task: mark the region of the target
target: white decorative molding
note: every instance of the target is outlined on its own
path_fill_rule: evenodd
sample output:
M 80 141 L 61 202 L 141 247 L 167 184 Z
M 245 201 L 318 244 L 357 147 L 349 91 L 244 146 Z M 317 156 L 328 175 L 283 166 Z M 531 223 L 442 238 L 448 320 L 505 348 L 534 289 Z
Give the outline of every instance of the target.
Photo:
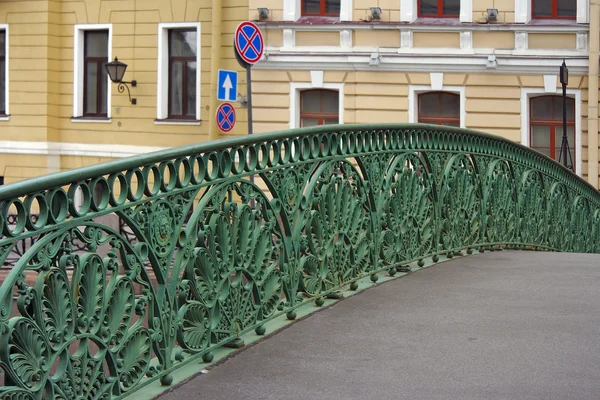
M 401 30 L 401 43 L 400 48 L 403 49 L 409 49 L 413 47 L 413 34 L 412 30 Z
M 528 33 L 526 32 L 515 32 L 515 50 L 520 51 L 527 50 L 528 48 Z
M 112 60 L 112 24 L 76 24 L 74 27 L 74 50 L 73 58 L 74 62 L 73 75 L 73 117 L 82 117 L 84 112 L 83 107 L 84 100 L 83 98 L 84 86 L 84 35 L 85 31 L 100 30 L 108 30 L 108 60 Z M 111 118 L 112 82 L 107 78 L 107 118 Z
M 577 33 L 576 36 L 576 49 L 579 50 L 584 51 L 588 51 L 588 34 L 586 33 Z
M 557 75 L 545 75 L 543 76 L 544 82 L 544 89 L 545 93 L 556 93 L 557 89 Z
M 312 87 L 315 88 L 323 88 L 323 84 L 324 72 L 322 71 L 310 71 L 311 81 Z
M 531 19 L 531 0 L 515 0 L 515 23 L 528 23 Z M 503 10 L 498 10 L 501 11 Z
M 444 73 L 430 73 L 430 81 L 431 89 L 435 91 L 442 91 L 443 89 Z
M 298 128 L 300 123 L 300 93 L 302 90 L 315 89 L 311 82 L 291 82 L 290 85 L 290 129 Z M 326 89 L 334 90 L 338 91 L 339 97 L 339 106 L 338 110 L 339 120 L 339 124 L 343 124 L 344 110 L 344 83 L 324 83 L 321 88 Z
M 400 0 L 400 21 L 405 22 L 414 22 L 417 18 L 417 0 Z
M 340 9 L 340 21 L 352 21 L 353 17 L 352 12 L 353 14 L 353 1 L 351 0 L 341 0 Z M 296 0 L 299 2 L 300 4 L 300 0 Z
M 425 93 L 434 90 L 431 86 L 421 85 L 409 85 L 408 104 L 408 113 L 409 123 L 418 123 L 418 94 Z M 466 128 L 466 105 L 465 86 L 448 86 L 443 88 L 445 92 L 459 94 L 460 98 L 460 128 Z
M 571 89 L 567 88 L 567 96 L 575 99 L 575 164 L 576 174 L 581 176 L 582 172 L 582 159 L 581 155 L 582 151 L 582 95 L 580 89 Z M 533 97 L 547 95 L 545 88 L 521 88 L 521 144 L 530 147 L 530 99 Z M 556 89 L 552 94 L 561 94 L 562 89 Z
M 352 48 L 353 44 L 352 39 L 352 31 L 350 30 L 341 30 L 340 33 L 340 46 L 343 48 L 348 49 Z
M 469 23 L 473 22 L 473 0 L 461 0 L 460 9 L 460 22 L 465 23 Z
M 196 106 L 195 119 L 200 120 L 201 98 L 201 94 L 200 90 L 201 86 L 201 26 L 199 22 L 189 22 L 185 23 L 158 23 L 158 51 L 157 96 L 157 119 L 162 120 L 168 118 L 168 106 L 169 90 L 168 86 L 169 78 L 169 59 L 168 48 L 169 50 L 168 33 L 170 29 L 196 29 L 197 33 L 197 37 L 196 50 L 197 54 L 196 83 Z
M 297 0 L 283 0 L 283 17 L 284 21 L 290 21 L 294 22 L 298 20 L 301 15 L 301 1 Z
M 291 49 L 295 47 L 295 31 L 292 29 L 283 29 L 283 48 L 286 49 Z
M 473 50 L 472 32 L 470 31 L 461 31 L 460 34 L 460 48 L 463 50 Z
M 65 156 L 99 157 L 114 158 L 121 158 L 168 149 L 165 147 L 124 145 L 84 143 L 41 142 L 13 141 L 0 141 L 0 154 L 28 154 L 32 155 Z
M 589 20 L 590 0 L 577 0 L 577 13 L 576 22 L 580 24 L 589 24 Z

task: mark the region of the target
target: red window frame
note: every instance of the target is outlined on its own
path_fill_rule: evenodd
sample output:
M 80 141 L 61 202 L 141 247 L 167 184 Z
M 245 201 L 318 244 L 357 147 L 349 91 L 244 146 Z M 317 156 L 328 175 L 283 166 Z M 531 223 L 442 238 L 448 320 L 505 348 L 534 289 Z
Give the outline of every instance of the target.
M 308 13 L 304 12 L 305 6 L 305 0 L 301 0 L 301 16 L 316 16 L 335 17 L 339 17 L 340 13 L 326 13 L 326 4 L 328 0 L 320 0 L 320 9 L 319 13 Z M 341 6 L 341 0 L 340 2 L 340 8 Z
M 459 112 L 457 116 L 451 116 L 441 115 L 441 95 L 449 95 L 454 96 L 458 98 L 460 104 L 460 95 L 455 93 L 440 91 L 435 92 L 430 92 L 420 93 L 417 100 L 418 118 L 418 122 L 423 123 L 439 125 L 444 125 L 444 123 L 451 123 L 455 124 L 460 127 L 460 105 L 459 107 Z M 421 109 L 420 105 L 422 96 L 430 96 L 432 95 L 437 95 L 438 111 L 436 116 L 421 116 Z
M 102 112 L 102 98 L 104 97 L 106 102 L 105 106 L 107 107 L 108 99 L 107 85 L 103 84 L 102 79 L 104 74 L 107 74 L 105 66 L 108 62 L 108 47 L 107 49 L 107 57 L 97 57 L 87 56 L 88 38 L 88 34 L 95 33 L 104 33 L 106 36 L 106 42 L 108 46 L 108 30 L 92 30 L 84 32 L 84 69 L 83 74 L 84 78 L 83 87 L 83 117 L 107 118 L 107 112 Z M 96 108 L 95 112 L 87 112 L 88 107 L 87 106 L 88 91 L 95 90 L 96 92 Z M 88 86 L 88 67 L 96 63 L 96 88 Z
M 0 34 L 3 38 L 4 47 L 2 50 L 0 57 L 0 62 L 1 66 L 0 71 L 0 79 L 4 84 L 4 91 L 0 95 L 0 115 L 6 115 L 6 93 L 5 95 L 6 87 L 6 83 L 5 79 L 6 75 L 6 31 L 1 29 Z
M 542 126 L 550 126 L 550 147 L 548 148 L 550 151 L 550 158 L 557 161 L 556 156 L 556 151 L 560 150 L 562 142 L 556 143 L 556 128 L 558 127 L 562 128 L 563 124 L 562 114 L 555 116 L 554 113 L 555 107 L 554 102 L 558 101 L 562 102 L 562 96 L 554 95 L 548 95 L 544 96 L 538 96 L 530 98 L 529 107 L 530 126 L 529 127 L 529 141 L 531 149 L 545 149 L 547 147 L 533 146 L 533 126 L 537 125 Z M 532 104 L 535 100 L 548 97 L 552 99 L 552 109 L 553 115 L 551 119 L 533 118 L 533 108 Z M 567 119 L 567 127 L 573 127 L 574 137 L 576 128 L 575 119 L 575 105 L 573 101 L 573 109 L 572 111 L 573 119 Z M 572 152 L 573 160 L 576 160 L 576 150 L 575 143 L 569 143 L 569 147 Z M 573 165 L 573 170 L 575 170 L 575 165 Z
M 577 16 L 558 16 L 558 0 L 531 0 L 531 4 L 532 18 L 535 19 L 558 19 L 575 20 Z M 541 1 L 548 1 L 552 3 L 552 15 L 548 16 L 539 16 L 535 15 L 535 3 Z M 575 1 L 577 0 L 572 0 Z
M 300 92 L 300 125 L 302 128 L 302 119 L 318 119 L 318 125 L 323 125 L 325 120 L 334 119 L 339 122 L 339 111 L 335 113 L 323 112 L 323 94 L 326 92 L 332 92 L 339 96 L 339 91 L 334 90 L 324 89 L 313 89 L 309 90 L 305 90 Z M 302 97 L 307 93 L 311 93 L 313 92 L 320 92 L 320 97 L 319 95 L 320 101 L 319 112 L 303 112 L 302 107 L 303 101 Z M 339 108 L 339 97 L 338 98 L 338 110 Z
M 197 88 L 189 88 L 188 70 L 188 63 L 197 62 L 197 56 L 172 56 L 171 42 L 172 34 L 180 32 L 194 32 L 197 36 L 198 34 L 196 29 L 189 29 L 170 29 L 168 32 L 168 85 L 168 119 L 196 120 L 196 114 L 195 110 L 188 110 L 187 98 L 189 89 L 190 89 L 195 93 Z M 182 114 L 173 114 L 172 93 L 174 89 L 172 82 L 172 74 L 171 72 L 174 64 L 178 63 L 182 65 Z M 198 68 L 198 64 L 196 64 L 196 68 Z M 196 97 L 196 103 L 198 100 Z
M 417 5 L 418 17 L 424 17 L 445 18 L 458 18 L 460 14 L 444 14 L 443 9 L 444 11 L 444 4 L 445 0 L 437 0 L 438 4 L 437 9 L 437 14 L 422 14 L 421 11 L 421 4 L 422 0 L 418 0 Z

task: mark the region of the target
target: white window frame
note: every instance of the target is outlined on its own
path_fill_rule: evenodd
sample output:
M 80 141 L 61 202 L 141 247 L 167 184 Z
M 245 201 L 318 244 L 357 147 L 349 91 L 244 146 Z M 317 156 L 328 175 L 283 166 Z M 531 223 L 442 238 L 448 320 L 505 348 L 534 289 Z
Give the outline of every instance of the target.
M 532 19 L 532 0 L 515 0 L 515 23 L 529 23 Z M 577 5 L 576 22 L 581 24 L 585 24 L 589 23 L 589 12 L 590 4 L 589 0 L 577 0 Z
M 544 88 L 521 88 L 521 143 L 529 148 L 530 144 L 529 136 L 530 130 L 530 114 L 529 110 L 531 98 L 548 95 L 562 95 L 562 88 L 557 88 L 556 91 L 548 91 Z M 581 141 L 582 131 L 582 100 L 581 89 L 571 89 L 567 88 L 567 97 L 571 98 L 575 100 L 575 163 L 576 175 L 582 176 L 582 145 Z
M 84 69 L 84 34 L 86 31 L 101 30 L 108 30 L 108 60 L 112 60 L 112 24 L 76 24 L 74 27 L 74 51 L 73 102 L 73 118 L 79 118 L 83 117 L 83 113 Z M 107 119 L 110 120 L 111 116 L 111 103 L 112 83 L 110 79 L 107 79 Z M 101 119 L 100 122 L 107 122 Z M 91 119 L 89 121 L 95 121 Z
M 460 128 L 466 128 L 466 107 L 465 86 L 444 86 L 440 89 L 434 89 L 430 84 L 429 86 L 423 85 L 409 85 L 408 104 L 408 113 L 409 123 L 418 123 L 418 95 L 423 93 L 434 92 L 446 92 L 460 95 Z
M 417 0 L 400 0 L 400 20 L 403 22 L 415 22 L 418 16 Z M 461 0 L 459 20 L 466 23 L 473 22 L 473 0 Z
M 200 90 L 201 86 L 201 25 L 198 21 L 193 23 L 158 23 L 158 48 L 157 103 L 157 119 L 156 124 L 193 124 L 197 125 L 200 120 L 201 100 Z M 169 46 L 169 31 L 174 29 L 196 29 L 197 33 L 197 51 L 196 92 L 196 104 L 195 121 L 168 120 L 168 112 L 169 90 L 168 84 L 169 80 L 168 74 L 169 72 L 169 56 L 168 52 Z
M 4 75 L 5 83 L 5 115 L 0 117 L 0 121 L 5 120 L 9 120 L 10 116 L 9 107 L 10 103 L 9 98 L 9 64 L 9 24 L 0 24 L 0 30 L 5 31 L 5 77 Z
M 301 0 L 283 0 L 283 7 L 284 21 L 292 21 L 294 22 L 301 18 Z M 352 21 L 353 4 L 353 0 L 341 0 L 340 7 L 340 21 Z
M 314 85 L 313 82 L 292 82 L 290 85 L 290 129 L 299 128 L 300 124 L 301 102 L 301 92 L 305 90 L 316 89 L 335 90 L 338 92 L 339 100 L 338 110 L 339 120 L 339 124 L 343 124 L 344 110 L 344 83 L 323 83 L 320 85 Z

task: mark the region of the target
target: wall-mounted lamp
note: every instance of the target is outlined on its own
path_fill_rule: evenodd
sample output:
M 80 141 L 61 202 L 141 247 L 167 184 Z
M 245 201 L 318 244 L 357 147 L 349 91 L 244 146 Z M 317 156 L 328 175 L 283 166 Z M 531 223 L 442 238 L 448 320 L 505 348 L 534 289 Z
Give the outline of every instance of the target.
M 381 57 L 378 52 L 375 52 L 371 54 L 369 62 L 369 65 L 374 66 L 375 66 L 379 65 L 381 61 Z
M 494 8 L 488 8 L 487 11 L 487 18 L 488 22 L 491 21 L 497 21 L 498 11 L 498 9 Z
M 488 55 L 486 66 L 487 69 L 495 69 L 497 66 L 497 60 L 495 55 L 490 55 L 489 57 Z
M 126 87 L 128 92 L 130 102 L 134 105 L 136 105 L 138 101 L 134 98 L 131 98 L 130 90 L 127 84 L 131 84 L 132 88 L 137 86 L 137 81 L 133 80 L 129 82 L 123 81 L 123 77 L 127 68 L 127 64 L 120 62 L 116 56 L 114 61 L 110 62 L 106 64 L 106 70 L 108 74 L 111 81 L 118 84 L 118 89 L 119 93 L 123 93 Z
M 370 7 L 371 18 L 379 20 L 381 19 L 381 14 L 382 12 L 380 7 Z
M 257 8 L 258 12 L 258 17 L 261 21 L 262 20 L 268 19 L 269 10 L 268 8 L 264 8 L 260 7 L 262 8 Z

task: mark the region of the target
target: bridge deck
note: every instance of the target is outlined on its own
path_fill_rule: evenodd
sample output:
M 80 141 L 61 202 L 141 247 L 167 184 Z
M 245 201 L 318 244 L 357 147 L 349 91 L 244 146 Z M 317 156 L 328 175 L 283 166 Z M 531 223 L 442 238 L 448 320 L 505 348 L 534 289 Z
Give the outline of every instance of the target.
M 600 399 L 600 257 L 595 255 L 517 252 L 495 252 L 456 259 L 365 291 L 294 324 L 270 338 L 246 349 L 209 372 L 162 396 L 159 400 L 214 399 L 466 399 Z

